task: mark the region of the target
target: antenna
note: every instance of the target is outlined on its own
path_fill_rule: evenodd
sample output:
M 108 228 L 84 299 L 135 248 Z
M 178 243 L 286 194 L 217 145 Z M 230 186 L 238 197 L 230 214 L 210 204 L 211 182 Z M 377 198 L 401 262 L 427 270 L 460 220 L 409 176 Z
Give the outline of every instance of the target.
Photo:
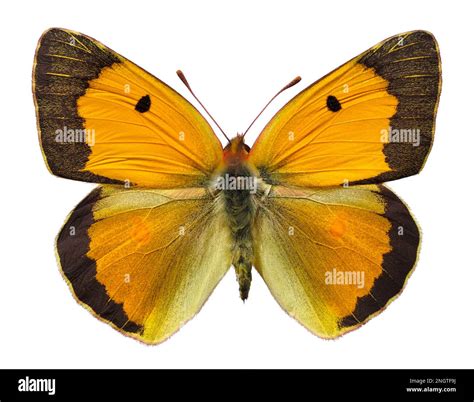
M 255 122 L 261 115 L 275 98 L 284 91 L 292 87 L 301 81 L 301 77 L 297 76 L 289 83 L 274 95 L 255 118 L 244 133 L 243 136 L 244 137 Z
M 176 72 L 178 76 L 183 83 L 188 89 L 193 96 L 205 111 L 211 119 L 216 125 L 222 133 L 226 139 L 230 142 L 230 140 L 220 126 L 213 117 L 194 93 L 189 84 L 184 74 L 181 70 L 177 70 Z

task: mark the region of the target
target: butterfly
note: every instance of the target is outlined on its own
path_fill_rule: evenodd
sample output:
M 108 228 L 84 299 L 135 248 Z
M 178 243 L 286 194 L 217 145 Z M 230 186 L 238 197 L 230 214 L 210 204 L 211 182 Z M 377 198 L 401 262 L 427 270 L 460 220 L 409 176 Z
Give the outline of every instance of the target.
M 94 39 L 72 30 L 53 28 L 46 31 L 39 40 L 33 66 L 33 89 L 40 143 L 46 165 L 54 176 L 99 184 L 72 212 L 57 236 L 57 254 L 61 271 L 76 300 L 95 316 L 124 334 L 151 345 L 167 339 L 199 311 L 218 283 L 233 265 L 242 299 L 248 298 L 254 266 L 283 310 L 318 337 L 335 338 L 357 328 L 382 311 L 401 292 L 416 263 L 421 234 L 406 205 L 383 183 L 419 173 L 422 168 L 433 143 L 435 119 L 441 88 L 441 61 L 435 37 L 426 31 L 414 31 L 390 37 L 336 69 L 297 94 L 268 123 L 251 148 L 245 142 L 245 133 L 230 139 L 224 147 L 200 111 L 168 85 Z M 184 83 L 191 89 L 182 72 L 177 72 Z

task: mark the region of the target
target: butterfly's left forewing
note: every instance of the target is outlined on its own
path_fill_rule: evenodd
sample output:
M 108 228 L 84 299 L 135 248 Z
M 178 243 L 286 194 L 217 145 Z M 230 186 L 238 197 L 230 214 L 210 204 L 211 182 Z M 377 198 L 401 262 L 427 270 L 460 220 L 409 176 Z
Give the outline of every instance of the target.
M 424 31 L 414 31 L 389 38 L 341 66 L 304 90 L 285 105 L 274 117 L 259 136 L 250 153 L 250 160 L 267 180 L 275 184 L 311 187 L 380 183 L 419 173 L 430 151 L 433 139 L 435 119 L 441 87 L 441 65 L 438 47 L 433 35 Z

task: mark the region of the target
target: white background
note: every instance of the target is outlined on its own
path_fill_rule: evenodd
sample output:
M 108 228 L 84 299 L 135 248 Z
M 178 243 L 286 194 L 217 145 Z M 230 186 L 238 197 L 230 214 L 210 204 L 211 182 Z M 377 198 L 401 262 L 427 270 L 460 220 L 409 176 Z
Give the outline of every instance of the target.
M 82 1 L 1 2 L 0 95 L 1 124 L 0 137 L 1 191 L 0 368 L 235 368 L 474 368 L 473 325 L 474 265 L 472 259 L 473 239 L 472 166 L 474 143 L 471 119 L 473 115 L 473 11 L 468 2 L 439 5 L 432 1 L 361 2 L 247 1 L 100 2 Z M 391 183 L 391 188 L 407 202 L 423 230 L 423 239 L 419 263 L 404 292 L 386 311 L 363 327 L 333 342 L 316 338 L 279 308 L 259 276 L 255 273 L 248 303 L 241 303 L 233 271 L 224 278 L 200 313 L 172 338 L 159 346 L 147 346 L 119 334 L 94 318 L 74 301 L 57 268 L 53 241 L 67 214 L 95 186 L 57 178 L 47 173 L 38 144 L 31 88 L 31 71 L 36 42 L 45 29 L 55 26 L 76 30 L 92 36 L 164 80 L 189 99 L 189 94 L 174 73 L 180 67 L 203 102 L 230 135 L 243 131 L 268 99 L 297 74 L 304 78 L 298 86 L 282 94 L 248 134 L 250 145 L 271 116 L 298 91 L 344 62 L 387 37 L 409 30 L 425 29 L 434 33 L 439 42 L 443 64 L 443 86 L 433 150 L 421 175 Z

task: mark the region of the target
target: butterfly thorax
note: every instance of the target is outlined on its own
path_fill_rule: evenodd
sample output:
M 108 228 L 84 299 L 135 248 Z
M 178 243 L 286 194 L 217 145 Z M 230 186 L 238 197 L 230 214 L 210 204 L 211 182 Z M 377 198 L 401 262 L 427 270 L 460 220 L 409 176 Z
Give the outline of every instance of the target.
M 253 262 L 253 253 L 251 227 L 255 211 L 253 203 L 253 195 L 258 191 L 258 178 L 256 172 L 247 162 L 249 148 L 243 141 L 243 137 L 239 135 L 231 140 L 224 150 L 224 157 L 223 166 L 215 182 L 216 189 L 221 191 L 229 224 L 233 238 L 232 263 L 235 269 L 241 298 L 243 300 L 247 299 L 251 281 L 251 270 Z

